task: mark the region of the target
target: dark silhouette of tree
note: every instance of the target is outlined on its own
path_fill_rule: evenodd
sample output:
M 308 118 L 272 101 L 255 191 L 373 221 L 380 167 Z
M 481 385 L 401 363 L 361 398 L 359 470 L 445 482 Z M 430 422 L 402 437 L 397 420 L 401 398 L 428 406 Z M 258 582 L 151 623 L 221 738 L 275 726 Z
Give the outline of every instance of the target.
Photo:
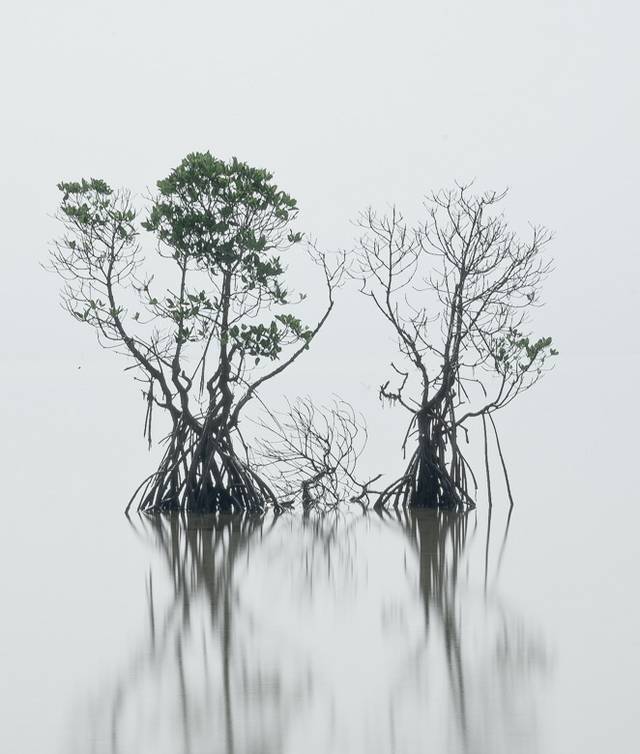
M 273 492 L 235 449 L 244 445 L 240 431 L 241 412 L 263 384 L 284 371 L 307 349 L 334 307 L 333 293 L 343 277 L 343 257 L 331 268 L 325 255 L 308 242 L 304 248 L 321 269 L 329 299 L 319 320 L 309 327 L 291 312 L 293 297 L 286 284 L 281 254 L 303 243 L 303 235 L 292 227 L 299 211 L 295 200 L 274 184 L 270 173 L 234 159 L 226 163 L 208 153 L 189 154 L 157 187 L 145 219 L 140 223 L 130 193 L 113 189 L 100 179 L 59 183 L 63 197 L 58 216 L 64 227 L 64 236 L 54 244 L 51 267 L 67 281 L 62 294 L 63 305 L 74 318 L 93 327 L 101 344 L 124 355 L 141 383 L 147 405 L 145 432 L 150 444 L 153 409 L 160 408 L 170 416 L 171 428 L 159 469 L 142 483 L 134 496 L 140 510 L 189 509 L 193 510 L 260 509 L 275 500 Z M 168 261 L 170 282 L 162 287 L 149 272 L 142 274 L 141 233 L 144 229 L 156 238 L 158 254 Z
M 486 446 L 486 421 L 495 426 L 493 415 L 538 381 L 555 352 L 548 337 L 534 339 L 528 329 L 528 313 L 539 301 L 541 285 L 551 266 L 542 256 L 551 234 L 542 227 L 533 227 L 529 242 L 519 240 L 496 209 L 505 194 L 490 193 L 471 195 L 468 187 L 460 186 L 455 189 L 432 194 L 425 203 L 427 219 L 411 229 L 395 208 L 386 216 L 369 209 L 358 220 L 363 233 L 356 249 L 357 265 L 353 274 L 361 280 L 362 290 L 395 333 L 402 361 L 391 364 L 395 376 L 380 387 L 380 399 L 402 407 L 411 417 L 402 450 L 415 438 L 415 445 L 404 475 L 382 492 L 376 504 L 465 507 L 475 504 L 469 490 L 471 481 L 477 490 L 474 474 L 461 448 L 461 439 L 468 441 L 468 426 L 473 419 L 482 419 Z M 502 451 L 497 447 L 506 474 Z

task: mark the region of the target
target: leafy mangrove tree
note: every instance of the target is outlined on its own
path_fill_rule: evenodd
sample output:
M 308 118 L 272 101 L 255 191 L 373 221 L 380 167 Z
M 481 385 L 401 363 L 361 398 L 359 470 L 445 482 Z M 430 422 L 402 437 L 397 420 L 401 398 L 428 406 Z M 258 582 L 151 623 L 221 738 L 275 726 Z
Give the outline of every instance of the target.
M 403 448 L 413 445 L 404 475 L 382 491 L 377 504 L 461 507 L 475 504 L 469 486 L 478 484 L 461 447 L 473 419 L 482 420 L 485 444 L 485 458 L 490 497 L 489 464 L 487 458 L 487 421 L 495 428 L 494 415 L 537 382 L 556 353 L 549 337 L 533 338 L 528 328 L 529 312 L 539 301 L 540 287 L 551 266 L 542 253 L 551 236 L 543 227 L 532 227 L 530 240 L 522 241 L 510 229 L 497 206 L 506 194 L 488 193 L 474 196 L 466 186 L 432 194 L 425 202 L 426 220 L 410 228 L 396 208 L 384 216 L 368 209 L 358 220 L 362 232 L 356 251 L 358 262 L 356 269 L 363 293 L 369 297 L 396 337 L 401 359 L 392 363 L 393 377 L 380 387 L 380 398 L 404 409 L 410 417 Z M 505 476 L 506 470 L 496 430 L 496 440 Z
M 184 510 L 259 509 L 276 500 L 273 491 L 249 463 L 240 427 L 242 412 L 261 386 L 284 371 L 307 349 L 331 312 L 344 267 L 340 259 L 333 267 L 293 226 L 298 214 L 297 201 L 276 186 L 271 173 L 236 160 L 225 162 L 207 153 L 191 153 L 164 180 L 160 180 L 142 219 L 128 190 L 113 189 L 99 178 L 58 184 L 62 199 L 58 215 L 65 232 L 52 248 L 52 267 L 64 280 L 63 305 L 75 319 L 94 328 L 100 343 L 124 355 L 142 386 L 146 407 L 145 432 L 150 444 L 153 413 L 160 408 L 171 419 L 165 452 L 158 469 L 140 485 L 129 506 L 136 500 L 139 510 Z M 308 326 L 290 311 L 295 298 L 287 286 L 282 255 L 296 247 L 303 247 L 316 263 L 326 284 L 328 300 L 320 319 Z M 142 245 L 149 237 L 162 260 L 145 272 Z

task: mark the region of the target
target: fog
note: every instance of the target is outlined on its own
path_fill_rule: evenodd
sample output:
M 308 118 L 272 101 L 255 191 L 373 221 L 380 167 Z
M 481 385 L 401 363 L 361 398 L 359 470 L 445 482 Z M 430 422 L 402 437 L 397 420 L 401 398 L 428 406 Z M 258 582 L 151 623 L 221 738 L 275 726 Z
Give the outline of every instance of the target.
M 99 350 L 92 333 L 70 319 L 58 306 L 58 280 L 43 269 L 50 240 L 59 232 L 54 220 L 60 180 L 94 175 L 143 195 L 190 151 L 201 150 L 268 168 L 300 204 L 299 226 L 327 250 L 350 249 L 357 234 L 352 221 L 363 207 L 396 204 L 413 220 L 426 192 L 473 179 L 478 190 L 510 188 L 504 213 L 523 235 L 531 222 L 552 228 L 554 271 L 544 287 L 545 306 L 535 311 L 535 332 L 552 336 L 561 353 L 555 370 L 498 418 L 517 501 L 508 543 L 493 590 L 541 641 L 547 657 L 543 692 L 532 690 L 539 708 L 530 747 L 545 752 L 630 750 L 636 737 L 635 702 L 640 691 L 640 615 L 636 596 L 638 497 L 635 477 L 639 348 L 636 326 L 638 264 L 634 181 L 638 172 L 638 7 L 630 2 L 447 3 L 299 2 L 37 2 L 5 8 L 0 33 L 3 72 L 2 105 L 2 398 L 5 519 L 0 531 L 1 750 L 65 752 L 71 729 L 84 730 L 83 699 L 103 687 L 133 652 L 145 621 L 145 578 L 158 553 L 131 530 L 121 513 L 133 488 L 154 466 L 158 451 L 148 452 L 142 434 L 144 410 L 139 391 L 115 355 Z M 394 341 L 353 285 L 341 290 L 334 314 L 309 353 L 266 393 L 272 401 L 301 394 L 320 400 L 339 393 L 367 416 L 370 438 L 364 466 L 391 479 L 402 465 L 403 416 L 377 402 L 378 387 L 387 379 Z M 318 298 L 322 287 L 302 266 L 292 263 L 293 285 Z M 507 502 L 502 489 L 494 505 L 494 536 L 502 535 Z M 482 546 L 470 581 L 484 594 Z M 340 698 L 344 719 L 359 720 L 360 706 Z M 486 500 L 478 500 L 479 539 L 486 535 Z M 378 531 L 372 524 L 361 545 L 365 562 Z M 324 707 L 312 706 L 317 726 L 320 731 Z M 411 736 L 397 750 L 414 751 Z M 375 662 L 375 631 L 369 654 Z

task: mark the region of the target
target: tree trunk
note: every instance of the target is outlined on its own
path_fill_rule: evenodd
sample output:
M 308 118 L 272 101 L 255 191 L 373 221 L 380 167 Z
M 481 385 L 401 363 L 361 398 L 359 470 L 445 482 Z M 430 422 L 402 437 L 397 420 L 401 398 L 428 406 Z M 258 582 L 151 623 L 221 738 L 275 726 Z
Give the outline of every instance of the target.
M 180 422 L 176 422 L 158 471 L 143 482 L 132 498 L 139 500 L 138 510 L 148 512 L 178 510 L 198 512 L 260 511 L 269 503 L 276 503 L 275 497 L 265 482 L 235 454 L 230 431 L 218 423 L 210 416 L 198 430 L 186 426 Z
M 419 434 L 418 441 L 418 463 L 415 493 L 412 503 L 415 507 L 435 508 L 439 505 L 437 464 L 436 455 L 432 440 L 431 423 L 427 417 L 421 416 L 418 419 Z

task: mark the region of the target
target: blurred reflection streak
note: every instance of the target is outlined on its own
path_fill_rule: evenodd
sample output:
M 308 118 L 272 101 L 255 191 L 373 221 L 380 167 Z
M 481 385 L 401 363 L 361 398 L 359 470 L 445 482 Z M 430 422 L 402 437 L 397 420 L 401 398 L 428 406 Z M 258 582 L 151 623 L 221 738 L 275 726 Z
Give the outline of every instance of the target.
M 306 510 L 300 517 L 303 539 L 297 531 L 292 536 L 297 537 L 303 551 L 305 583 L 301 590 L 312 599 L 314 591 L 314 579 L 324 576 L 329 584 L 342 587 L 350 581 L 354 582 L 357 577 L 355 571 L 355 544 L 353 530 L 364 518 L 359 514 L 347 517 L 334 509 L 327 510 L 317 509 L 313 511 Z
M 263 517 L 232 515 L 141 518 L 136 532 L 154 545 L 166 576 L 151 569 L 146 578 L 146 636 L 117 682 L 98 699 L 91 716 L 93 747 L 95 754 L 189 754 L 297 752 L 406 753 L 434 751 L 473 754 L 536 751 L 536 683 L 548 665 L 543 644 L 497 598 L 495 589 L 482 589 L 487 552 L 485 540 L 472 547 L 479 521 L 474 515 L 424 510 L 405 510 L 394 513 L 347 515 L 334 511 Z M 508 539 L 508 521 L 497 558 L 496 576 Z M 76 751 L 88 752 L 86 735 Z
M 456 743 L 448 739 L 447 750 L 459 752 L 537 751 L 537 683 L 549 670 L 548 654 L 543 641 L 530 630 L 495 598 L 487 599 L 487 563 L 489 556 L 491 518 L 487 517 L 484 549 L 484 600 L 474 599 L 465 584 L 473 567 L 468 550 L 470 513 L 460 513 L 441 510 L 408 509 L 382 513 L 382 518 L 400 525 L 417 559 L 419 592 L 423 607 L 426 640 L 441 635 L 453 710 L 446 718 L 456 726 Z M 511 519 L 510 509 L 500 547 L 496 572 L 497 579 L 505 550 Z M 418 653 L 412 653 L 412 662 L 425 662 Z
M 282 668 L 275 660 L 277 653 L 264 651 L 274 637 L 260 635 L 261 628 L 243 601 L 235 573 L 252 546 L 268 536 L 277 519 L 242 515 L 143 517 L 136 526 L 152 539 L 170 574 L 171 593 L 163 608 L 159 608 L 151 571 L 147 577 L 148 636 L 108 695 L 110 710 L 110 734 L 104 730 L 104 697 L 92 713 L 94 752 L 104 754 L 155 752 L 223 752 L 229 754 L 281 752 L 287 711 L 295 699 L 299 707 L 308 693 L 308 679 L 300 665 L 297 674 L 287 673 L 287 683 L 283 683 Z M 250 662 L 246 653 L 250 643 Z

